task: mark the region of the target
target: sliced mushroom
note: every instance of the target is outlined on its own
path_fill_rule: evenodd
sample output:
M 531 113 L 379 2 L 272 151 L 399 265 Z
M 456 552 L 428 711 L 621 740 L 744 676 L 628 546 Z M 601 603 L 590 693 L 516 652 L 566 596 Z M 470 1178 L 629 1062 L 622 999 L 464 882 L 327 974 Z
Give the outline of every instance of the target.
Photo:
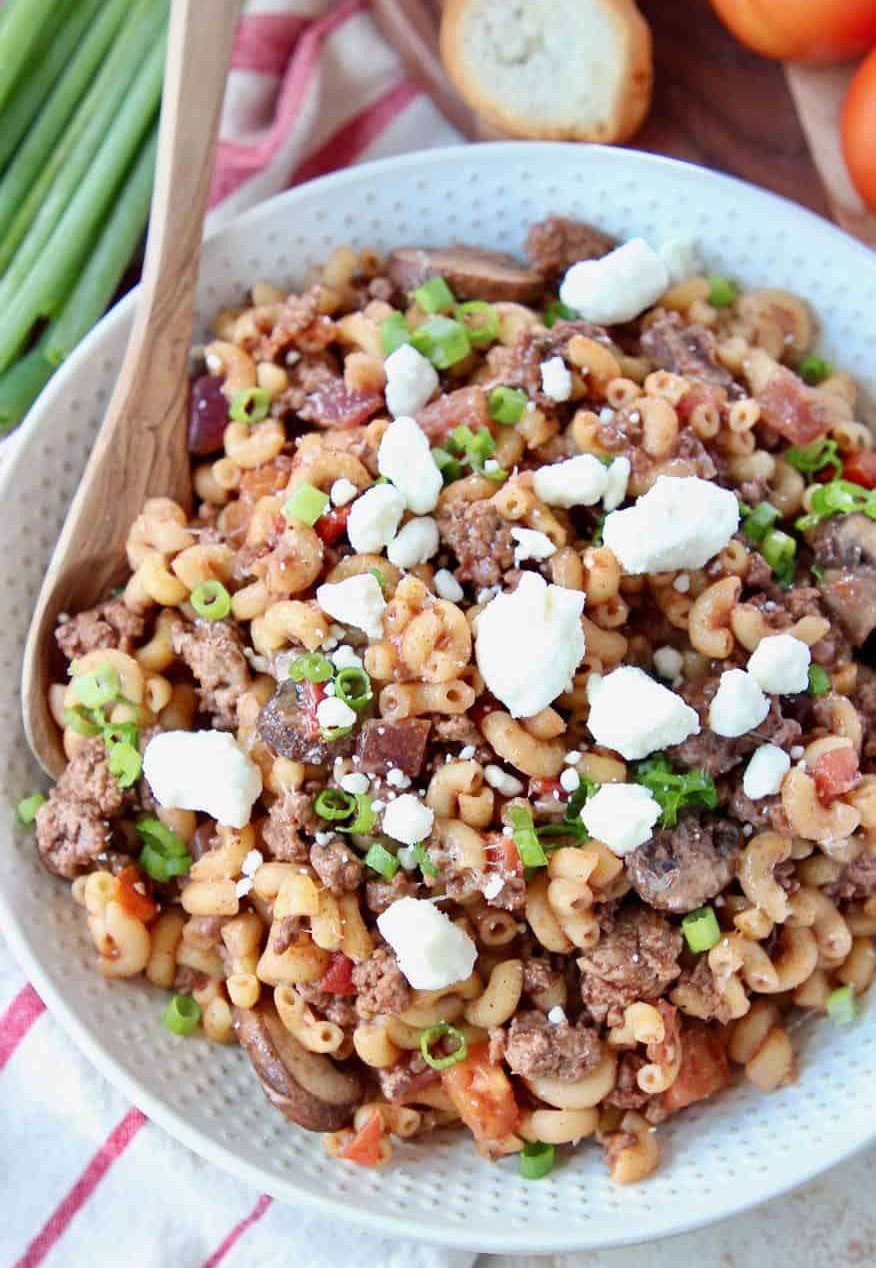
M 239 1038 L 249 1057 L 268 1098 L 287 1118 L 305 1129 L 319 1132 L 336 1131 L 348 1124 L 363 1095 L 360 1080 L 353 1074 L 339 1068 L 328 1057 L 308 1051 L 283 1025 L 272 1004 L 263 1003 L 253 1009 L 235 1011 L 235 1022 Z
M 809 542 L 822 569 L 820 585 L 823 598 L 832 615 L 838 619 L 853 645 L 858 647 L 864 644 L 876 628 L 876 523 L 863 514 L 855 513 L 832 518 L 819 525 L 809 536 Z
M 537 302 L 542 294 L 544 282 L 538 271 L 523 265 L 510 255 L 484 250 L 462 247 L 433 248 L 405 247 L 393 251 L 388 260 L 388 275 L 399 289 L 409 293 L 431 277 L 442 276 L 458 299 L 469 300 Z

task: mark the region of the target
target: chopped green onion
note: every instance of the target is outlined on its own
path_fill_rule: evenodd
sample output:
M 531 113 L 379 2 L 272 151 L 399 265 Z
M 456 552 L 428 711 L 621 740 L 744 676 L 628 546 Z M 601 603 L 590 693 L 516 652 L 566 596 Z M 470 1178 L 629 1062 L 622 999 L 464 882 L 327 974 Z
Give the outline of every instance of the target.
M 382 348 L 385 356 L 389 356 L 401 346 L 411 341 L 411 333 L 408 327 L 404 314 L 395 311 L 393 314 L 382 321 L 380 328 Z
M 199 617 L 211 621 L 221 620 L 227 617 L 231 610 L 231 597 L 227 589 L 219 580 L 211 579 L 201 583 L 191 592 L 190 599 L 191 605 Z
M 121 683 L 118 672 L 109 664 L 104 664 L 92 671 L 73 678 L 72 684 L 74 693 L 82 705 L 89 709 L 99 708 L 117 699 L 121 690 Z
M 849 1024 L 857 1018 L 858 1010 L 852 985 L 846 985 L 831 992 L 826 1001 L 826 1010 L 829 1017 L 837 1024 Z
M 831 363 L 813 354 L 808 354 L 801 359 L 798 368 L 799 375 L 809 386 L 816 386 L 829 377 L 833 371 Z
M 387 581 L 385 576 L 381 569 L 377 567 L 369 569 L 370 574 L 375 577 L 382 591 L 386 592 L 387 586 Z
M 334 673 L 334 668 L 331 662 L 323 654 L 315 652 L 308 652 L 297 657 L 291 664 L 289 668 L 289 675 L 296 683 L 305 680 L 314 683 L 322 683 L 331 679 Z
M 414 855 L 418 865 L 423 875 L 430 878 L 438 877 L 439 871 L 421 842 L 414 845 Z
M 837 441 L 830 439 L 822 439 L 802 447 L 791 447 L 782 455 L 786 462 L 804 474 L 815 474 L 827 466 L 831 466 L 838 472 L 842 471 L 842 462 L 838 454 Z
M 441 473 L 445 485 L 461 478 L 464 473 L 464 468 L 462 463 L 445 449 L 437 447 L 431 450 L 433 460 Z
M 533 1180 L 544 1178 L 553 1170 L 555 1163 L 555 1145 L 539 1142 L 526 1142 L 519 1156 L 519 1170 L 522 1179 Z
M 488 412 L 491 419 L 503 425 L 512 425 L 519 422 L 526 410 L 528 402 L 527 394 L 521 390 L 500 386 L 493 389 L 488 399 Z
M 321 728 L 321 737 L 327 741 L 334 742 L 351 734 L 353 729 L 353 726 L 340 726 L 332 728 Z
M 119 723 L 111 723 L 104 727 L 103 732 L 104 745 L 109 749 L 116 745 L 125 743 L 136 746 L 139 736 L 139 730 L 135 722 L 123 722 Z
M 201 1010 L 198 1004 L 191 996 L 181 994 L 172 996 L 163 1014 L 163 1022 L 167 1029 L 178 1036 L 188 1036 L 196 1029 L 201 1017 Z
M 413 299 L 423 311 L 429 314 L 440 314 L 448 311 L 456 304 L 456 299 L 444 278 L 439 275 L 428 280 L 413 291 Z
M 559 320 L 565 320 L 572 321 L 578 318 L 578 312 L 559 300 L 549 301 L 545 308 L 543 316 L 543 321 L 544 325 L 550 328 Z
M 144 843 L 170 857 L 189 858 L 186 845 L 173 831 L 156 818 L 147 818 L 139 821 L 135 826 L 137 831 Z
M 65 709 L 62 716 L 64 726 L 69 728 L 78 734 L 89 737 L 99 734 L 102 726 L 97 725 L 93 720 L 85 715 L 81 707 L 77 707 Z
M 350 666 L 340 670 L 335 680 L 335 692 L 337 697 L 350 707 L 359 712 L 366 708 L 373 699 L 373 693 L 371 681 L 369 675 L 361 668 Z
M 486 346 L 493 343 L 499 338 L 500 330 L 498 314 L 492 304 L 485 301 L 475 300 L 458 305 L 455 311 L 455 316 L 466 328 L 472 346 L 477 347 Z
M 229 417 L 232 421 L 253 424 L 266 418 L 269 412 L 271 401 L 271 396 L 265 389 L 257 386 L 252 386 L 235 393 L 230 403 L 229 410 Z
M 413 346 L 439 370 L 447 369 L 467 357 L 471 350 L 471 344 L 466 327 L 451 318 L 439 315 L 431 318 L 412 333 L 411 340 Z
M 745 534 L 751 541 L 758 543 L 762 541 L 766 534 L 780 517 L 778 509 L 768 502 L 762 502 L 752 509 L 740 504 L 743 520 L 742 528 Z
M 709 285 L 708 301 L 713 307 L 720 308 L 729 307 L 734 303 L 738 295 L 738 288 L 731 280 L 722 275 L 712 275 L 707 278 Z
M 355 796 L 341 789 L 331 788 L 325 788 L 318 795 L 313 803 L 314 810 L 322 818 L 332 822 L 349 818 L 357 810 L 357 800 Z
M 46 801 L 45 795 L 41 793 L 35 793 L 19 801 L 16 808 L 17 815 L 20 822 L 26 826 L 30 826 L 35 822 L 37 811 Z
M 420 1039 L 420 1052 L 425 1062 L 433 1069 L 439 1071 L 450 1067 L 466 1059 L 468 1055 L 468 1048 L 466 1038 L 462 1032 L 447 1022 L 442 1021 L 433 1025 L 422 1032 Z M 456 1046 L 449 1055 L 441 1057 L 434 1057 L 431 1052 L 432 1046 L 445 1037 L 450 1038 Z
M 132 744 L 124 741 L 115 744 L 110 748 L 108 758 L 108 767 L 111 774 L 117 777 L 119 784 L 121 788 L 129 788 L 139 779 L 142 769 L 142 758 L 138 749 Z
M 685 806 L 694 806 L 712 809 L 717 806 L 717 792 L 713 779 L 702 770 L 693 770 L 682 774 L 674 771 L 665 756 L 658 754 L 637 764 L 635 781 L 648 789 L 661 807 L 660 826 L 673 828 L 677 823 L 679 810 Z
M 370 847 L 364 857 L 365 865 L 382 876 L 387 880 L 391 880 L 399 870 L 400 864 L 396 856 L 391 853 L 379 842 L 374 842 Z
M 714 910 L 707 905 L 685 915 L 681 922 L 683 934 L 690 950 L 695 953 L 708 951 L 720 941 L 722 934 Z
M 786 587 L 792 583 L 795 576 L 797 544 L 795 538 L 780 530 L 770 529 L 760 545 L 760 552 L 771 568 L 779 584 Z
M 810 664 L 808 672 L 808 691 L 811 696 L 821 696 L 827 694 L 831 689 L 831 679 L 823 667 L 817 664 Z
M 809 570 L 813 578 L 819 586 L 823 586 L 825 583 L 825 576 L 823 568 L 818 563 L 814 562 L 810 564 Z
M 530 812 L 522 807 L 510 807 L 508 813 L 509 822 L 512 829 L 513 838 L 524 867 L 536 868 L 546 866 L 548 859 L 535 831 Z
M 283 513 L 287 520 L 294 520 L 311 528 L 324 513 L 330 502 L 329 496 L 311 484 L 305 482 L 298 486 L 287 500 L 283 507 Z
M 869 490 L 849 480 L 835 479 L 827 483 L 810 486 L 809 501 L 809 512 L 795 521 L 795 527 L 802 532 L 814 527 L 824 519 L 840 514 L 861 512 L 872 519 L 876 519 L 876 490 Z
M 176 876 L 188 874 L 192 861 L 188 854 L 184 857 L 164 854 L 152 844 L 148 843 L 143 847 L 137 861 L 139 866 L 151 879 L 164 884 Z
M 591 544 L 595 547 L 601 547 L 604 543 L 603 535 L 605 523 L 607 518 L 607 512 L 602 512 L 599 517 L 592 537 Z
M 356 806 L 355 815 L 350 823 L 336 828 L 340 832 L 355 835 L 367 835 L 374 827 L 377 820 L 376 814 L 372 807 L 372 798 L 370 794 L 355 794 Z

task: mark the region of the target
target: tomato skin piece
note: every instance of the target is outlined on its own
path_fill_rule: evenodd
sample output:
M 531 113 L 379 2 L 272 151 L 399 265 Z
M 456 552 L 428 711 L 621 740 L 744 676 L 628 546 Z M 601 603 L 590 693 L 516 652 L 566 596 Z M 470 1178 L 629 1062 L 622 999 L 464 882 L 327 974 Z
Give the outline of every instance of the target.
M 117 901 L 127 914 L 146 923 L 154 919 L 158 912 L 158 906 L 150 896 L 148 880 L 135 865 L 131 865 L 123 870 L 118 877 Z
M 542 799 L 553 798 L 559 800 L 568 800 L 568 796 L 558 778 L 550 777 L 530 777 L 527 796 L 531 799 L 535 798 Z
M 866 450 L 858 450 L 846 458 L 843 467 L 842 478 L 850 481 L 870 490 L 876 488 L 876 453 Z
M 712 0 L 712 6 L 730 31 L 749 48 L 765 57 L 782 60 L 829 63 L 846 61 L 866 51 L 876 43 L 876 11 L 871 0 Z
M 860 196 L 871 211 L 876 212 L 876 111 L 876 47 L 864 60 L 852 80 L 845 99 L 841 119 L 841 132 L 843 152 L 851 177 Z
M 479 1142 L 499 1141 L 514 1133 L 519 1125 L 520 1113 L 509 1078 L 501 1068 L 489 1062 L 487 1044 L 481 1044 L 471 1049 L 465 1060 L 441 1071 L 442 1084 L 462 1120 Z
M 345 996 L 356 996 L 357 990 L 353 983 L 352 977 L 354 962 L 342 952 L 333 952 L 328 966 L 318 983 L 319 989 L 328 993 Z
M 517 848 L 512 837 L 508 837 L 501 833 L 496 833 L 486 837 L 485 850 L 487 861 L 487 870 L 495 872 L 523 876 L 523 865 Z
M 855 788 L 861 781 L 857 754 L 853 748 L 849 745 L 829 750 L 816 759 L 812 772 L 817 795 L 823 803 L 827 803 Z
M 668 1113 L 674 1113 L 693 1103 L 713 1095 L 729 1083 L 730 1077 L 726 1053 L 718 1038 L 704 1027 L 687 1027 L 681 1035 L 682 1057 L 679 1072 L 675 1082 L 662 1095 L 662 1106 Z
M 347 521 L 351 508 L 351 503 L 340 507 L 336 507 L 320 516 L 314 525 L 314 530 L 324 545 L 332 546 L 345 534 Z
M 341 1159 L 363 1166 L 375 1166 L 380 1162 L 383 1133 L 382 1119 L 379 1112 L 375 1112 L 355 1134 L 339 1154 Z

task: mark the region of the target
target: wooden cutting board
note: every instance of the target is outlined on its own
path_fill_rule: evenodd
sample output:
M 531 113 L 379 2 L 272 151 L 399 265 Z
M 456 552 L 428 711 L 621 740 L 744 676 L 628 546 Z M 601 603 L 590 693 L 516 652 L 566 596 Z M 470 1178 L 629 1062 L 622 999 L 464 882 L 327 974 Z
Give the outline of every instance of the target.
M 876 217 L 867 214 L 853 188 L 841 158 L 838 123 L 843 94 L 854 67 L 820 69 L 784 66 L 761 59 L 740 45 L 718 21 L 706 0 L 638 0 L 651 26 L 654 40 L 655 88 L 651 112 L 632 147 L 689 160 L 741 177 L 783 195 L 833 219 L 866 242 L 876 246 Z M 397 48 L 410 74 L 433 98 L 451 122 L 472 140 L 494 139 L 498 134 L 485 128 L 466 107 L 445 75 L 438 51 L 441 0 L 372 0 L 375 15 L 385 34 Z

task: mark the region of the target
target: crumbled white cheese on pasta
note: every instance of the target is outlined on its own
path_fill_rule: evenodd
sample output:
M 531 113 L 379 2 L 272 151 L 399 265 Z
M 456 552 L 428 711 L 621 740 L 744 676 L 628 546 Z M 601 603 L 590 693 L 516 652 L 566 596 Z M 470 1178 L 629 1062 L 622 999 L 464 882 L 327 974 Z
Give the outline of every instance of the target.
M 354 550 L 361 553 L 380 553 L 395 536 L 405 510 L 405 501 L 401 493 L 391 484 L 376 484 L 356 499 L 351 508 L 346 525 L 348 538 Z
M 668 645 L 657 648 L 653 654 L 653 664 L 658 675 L 663 679 L 670 682 L 675 682 L 681 677 L 684 664 L 683 655 L 676 649 Z
M 412 518 L 403 526 L 387 548 L 387 558 L 398 568 L 409 569 L 425 562 L 435 554 L 439 547 L 439 535 L 437 523 L 431 516 Z
M 654 304 L 670 285 L 670 272 L 661 256 L 642 238 L 633 238 L 599 259 L 578 262 L 567 271 L 561 284 L 559 293 L 561 301 L 579 312 L 585 319 L 605 325 L 619 324 L 632 320 Z
M 698 252 L 695 246 L 691 243 L 676 239 L 671 239 L 657 247 L 657 253 L 663 262 L 668 272 L 670 285 L 674 286 L 700 273 L 702 266 Z
M 331 653 L 330 658 L 336 669 L 351 668 L 363 669 L 363 663 L 361 659 L 354 649 L 347 644 L 343 644 Z
M 442 476 L 432 456 L 428 438 L 412 417 L 401 416 L 396 418 L 387 428 L 381 440 L 378 452 L 378 467 L 380 474 L 389 479 L 401 495 L 407 508 L 416 515 L 425 515 L 434 509 L 443 486 Z
M 618 508 L 626 498 L 631 466 L 629 458 L 622 456 L 614 458 L 606 470 L 606 485 L 602 498 L 603 506 L 606 512 L 611 512 Z
M 143 773 L 155 799 L 162 808 L 187 810 L 205 813 L 222 825 L 241 829 L 248 823 L 253 805 L 263 791 L 261 771 L 233 736 L 224 731 L 166 731 L 151 737 L 144 752 Z
M 487 764 L 484 769 L 484 778 L 488 785 L 504 796 L 511 798 L 520 795 L 524 790 L 524 786 L 521 781 L 495 764 Z
M 674 578 L 672 585 L 674 590 L 679 593 L 688 593 L 691 588 L 691 578 L 687 573 L 682 573 Z
M 604 844 L 616 855 L 623 856 L 649 841 L 662 810 L 650 790 L 638 784 L 608 783 L 603 785 L 585 803 L 580 813 L 581 819 L 590 835 Z
M 776 745 L 766 744 L 759 747 L 751 757 L 743 776 L 743 791 L 746 796 L 753 800 L 776 794 L 780 791 L 783 778 L 790 768 L 791 757 Z
M 556 552 L 556 546 L 545 533 L 535 530 L 515 526 L 510 529 L 511 535 L 516 544 L 514 550 L 514 562 L 518 565 L 527 560 L 541 561 L 550 557 Z
M 345 624 L 362 630 L 369 638 L 376 639 L 382 637 L 382 617 L 386 604 L 379 582 L 372 573 L 355 575 L 335 583 L 325 583 L 317 588 L 316 595 L 317 603 L 328 615 Z
M 342 789 L 347 792 L 354 795 L 363 795 L 368 792 L 370 785 L 369 779 L 364 773 L 358 772 L 351 772 L 342 776 L 339 782 Z
M 738 737 L 760 725 L 769 711 L 769 702 L 755 679 L 746 671 L 736 668 L 722 672 L 717 690 L 711 702 L 709 710 L 709 726 L 716 734 L 730 738 Z
M 568 688 L 585 651 L 585 641 L 580 619 L 584 603 L 583 593 L 548 583 L 535 571 L 522 574 L 515 592 L 496 595 L 479 615 L 475 647 L 477 664 L 488 688 L 508 709 L 513 717 L 528 717 L 537 713 Z
M 498 896 L 501 892 L 504 886 L 504 882 L 501 876 L 497 873 L 493 873 L 486 880 L 481 891 L 485 900 L 490 901 Z
M 580 777 L 577 771 L 572 767 L 566 767 L 561 773 L 559 777 L 560 784 L 564 791 L 571 793 L 575 792 L 580 786 Z
M 572 391 L 572 378 L 571 373 L 562 358 L 557 355 L 540 364 L 540 373 L 543 393 L 558 403 L 566 402 L 570 399 Z
M 434 821 L 434 811 L 423 803 L 415 794 L 405 793 L 388 803 L 383 816 L 382 827 L 385 834 L 393 839 L 407 845 L 413 845 L 422 841 L 431 831 Z
M 555 1025 L 559 1025 L 563 1023 L 568 1019 L 564 1009 L 559 1005 L 555 1005 L 547 1012 L 547 1019 L 550 1024 Z
M 727 545 L 739 526 L 739 504 L 734 494 L 711 481 L 693 477 L 660 476 L 650 490 L 629 508 L 612 512 L 606 518 L 603 530 L 604 544 L 613 551 L 626 573 L 634 575 L 685 568 L 700 568 Z
M 351 727 L 355 724 L 357 716 L 354 710 L 341 699 L 331 696 L 327 696 L 317 704 L 316 717 L 321 728 L 328 730 Z
M 241 874 L 245 877 L 253 877 L 264 862 L 263 854 L 256 848 L 250 850 L 244 858 L 241 867 Z
M 396 767 L 392 767 L 388 771 L 385 777 L 386 784 L 393 788 L 402 790 L 411 786 L 411 779 L 400 769 Z
M 749 658 L 748 671 L 764 691 L 771 694 L 785 694 L 798 693 L 807 689 L 811 654 L 809 646 L 789 633 L 780 633 L 763 637 Z
M 628 760 L 644 758 L 656 751 L 682 742 L 700 731 L 698 715 L 681 697 L 651 678 L 642 670 L 633 666 L 622 666 L 605 676 L 591 675 L 588 681 L 588 695 L 590 710 L 587 724 L 597 743 L 614 750 Z
M 434 990 L 443 988 L 470 977 L 477 957 L 477 947 L 467 933 L 452 922 L 448 916 L 429 900 L 404 897 L 396 901 L 377 918 L 377 926 L 382 936 L 395 952 L 401 972 L 413 989 Z
M 425 406 L 439 385 L 439 376 L 431 362 L 408 343 L 399 346 L 384 362 L 387 381 L 385 391 L 387 407 L 391 415 L 395 418 L 414 415 Z
M 435 590 L 439 597 L 450 602 L 458 603 L 464 596 L 463 588 L 450 571 L 446 569 L 440 569 L 434 573 Z
M 580 454 L 572 458 L 538 468 L 533 474 L 533 486 L 536 496 L 547 505 L 565 508 L 595 505 L 605 494 L 608 482 L 607 468 L 593 454 Z
M 332 505 L 338 507 L 346 505 L 354 499 L 358 494 L 358 488 L 352 481 L 345 477 L 341 477 L 333 482 L 330 491 L 330 498 Z

